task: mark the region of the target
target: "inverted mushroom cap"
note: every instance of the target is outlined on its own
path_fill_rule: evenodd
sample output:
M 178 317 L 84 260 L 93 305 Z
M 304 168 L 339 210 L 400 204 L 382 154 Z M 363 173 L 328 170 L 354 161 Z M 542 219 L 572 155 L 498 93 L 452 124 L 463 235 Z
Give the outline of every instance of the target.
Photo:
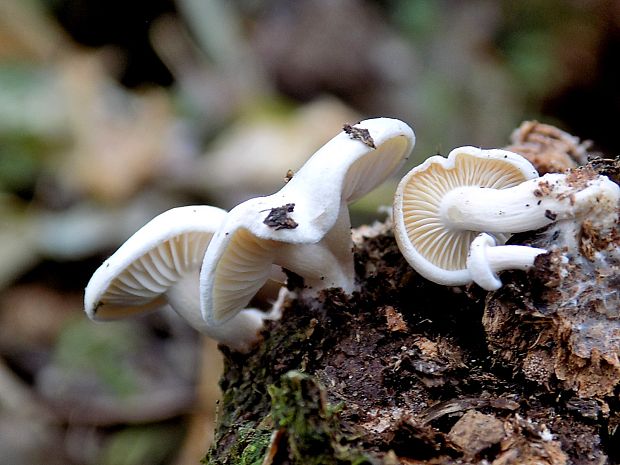
M 216 328 L 209 327 L 200 315 L 199 292 L 199 272 L 203 257 L 214 232 L 227 214 L 222 209 L 206 206 L 190 206 L 172 209 L 154 218 L 125 242 L 93 275 L 85 291 L 85 311 L 90 318 L 96 320 L 111 320 L 147 311 L 168 304 L 194 328 L 219 342 L 239 351 L 247 351 L 257 339 L 266 315 L 256 310 L 246 309 L 226 325 Z
M 230 218 L 233 212 L 243 210 L 244 222 L 254 235 L 259 238 L 290 243 L 312 243 L 320 241 L 338 220 L 341 205 L 351 203 L 371 191 L 397 171 L 407 159 L 415 143 L 415 136 L 412 129 L 402 121 L 388 118 L 377 118 L 363 121 L 354 126 L 368 130 L 376 148 L 371 147 L 343 131 L 336 136 L 311 156 L 301 169 L 296 172 L 291 180 L 277 192 L 269 196 L 250 199 L 232 209 L 225 223 L 235 223 Z M 272 228 L 263 223 L 268 211 L 293 203 L 294 207 L 289 216 L 305 227 L 299 228 Z
M 452 228 L 443 221 L 442 201 L 449 192 L 462 187 L 469 186 L 498 189 L 513 187 L 527 180 L 538 177 L 537 171 L 528 161 L 519 155 L 503 150 L 484 150 L 473 147 L 461 147 L 451 151 L 447 158 L 436 156 L 431 157 L 408 173 L 401 181 L 396 191 L 393 205 L 395 237 L 401 251 L 410 265 L 424 277 L 438 283 L 448 285 L 462 285 L 471 281 L 466 262 L 470 245 L 475 236 L 481 232 Z M 504 234 L 497 234 L 499 241 L 505 240 Z M 449 211 L 447 214 L 458 215 L 458 211 Z
M 90 318 L 97 320 L 115 319 L 161 306 L 168 302 L 164 294 L 184 276 L 199 268 L 208 244 L 214 232 L 224 219 L 227 211 L 209 206 L 190 206 L 171 209 L 156 217 L 132 236 L 109 258 L 94 273 L 85 290 L 85 311 Z
M 215 235 L 205 257 L 201 273 L 201 302 L 203 316 L 210 325 L 222 324 L 247 305 L 252 297 L 268 278 L 273 262 L 297 273 L 315 288 L 342 287 L 348 292 L 352 290 L 353 274 L 349 215 L 346 205 L 369 192 L 400 168 L 413 148 L 415 137 L 411 128 L 399 120 L 380 118 L 360 122 L 353 127 L 367 136 L 362 140 L 354 134 L 341 132 L 312 156 L 307 162 L 281 190 L 273 195 L 248 200 L 231 210 L 222 226 Z

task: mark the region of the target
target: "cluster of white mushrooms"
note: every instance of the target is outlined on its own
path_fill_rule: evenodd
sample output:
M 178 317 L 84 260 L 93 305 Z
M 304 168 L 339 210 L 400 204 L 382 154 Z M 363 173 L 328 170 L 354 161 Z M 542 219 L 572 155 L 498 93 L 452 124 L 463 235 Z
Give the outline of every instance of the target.
M 272 282 L 282 280 L 281 266 L 303 277 L 306 288 L 316 290 L 338 286 L 350 293 L 355 289 L 355 281 L 348 204 L 363 196 L 396 172 L 404 163 L 414 146 L 415 137 L 411 128 L 399 120 L 379 118 L 360 122 L 354 126 L 346 126 L 342 132 L 317 151 L 280 191 L 270 196 L 251 199 L 226 212 L 217 208 L 205 206 L 180 207 L 161 214 L 138 231 L 96 270 L 85 291 L 85 311 L 93 320 L 110 320 L 141 312 L 167 304 L 199 331 L 238 351 L 246 351 L 255 342 L 265 319 L 272 318 L 270 314 L 247 308 L 254 295 Z
M 355 281 L 348 204 L 369 192 L 400 169 L 413 148 L 416 139 L 411 128 L 397 119 L 377 118 L 349 126 L 315 153 L 278 193 L 245 201 L 228 212 L 208 205 L 175 208 L 158 216 L 129 238 L 93 275 L 85 291 L 85 311 L 94 320 L 114 319 L 168 305 L 198 330 L 235 350 L 245 351 L 252 347 L 265 320 L 276 316 L 248 307 L 256 294 L 269 288 L 282 289 L 283 267 L 302 277 L 306 288 L 314 291 L 338 286 L 348 293 L 355 291 Z M 463 285 L 473 281 L 488 291 L 502 287 L 497 272 L 508 269 L 527 269 L 544 250 L 525 246 L 503 245 L 512 233 L 536 229 L 557 221 L 572 221 L 604 212 L 599 227 L 609 228 L 616 223 L 620 189 L 603 175 L 579 180 L 563 174 L 548 174 L 542 177 L 526 159 L 508 151 L 464 147 L 453 150 L 447 157 L 433 156 L 404 176 L 395 195 L 393 216 L 396 241 L 409 264 L 428 280 L 447 285 Z

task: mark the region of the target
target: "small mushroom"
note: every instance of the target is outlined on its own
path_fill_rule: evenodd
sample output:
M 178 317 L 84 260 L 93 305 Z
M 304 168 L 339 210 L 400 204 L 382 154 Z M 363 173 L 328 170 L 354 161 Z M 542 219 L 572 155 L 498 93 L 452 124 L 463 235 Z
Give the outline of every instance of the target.
M 447 158 L 436 156 L 428 158 L 425 162 L 411 170 L 400 182 L 396 190 L 393 207 L 395 237 L 399 248 L 410 265 L 424 277 L 439 284 L 452 285 L 462 285 L 471 281 L 466 262 L 470 243 L 477 234 L 487 229 L 456 226 L 451 218 L 458 215 L 458 208 L 464 200 L 455 196 L 450 197 L 453 201 L 447 203 L 446 198 L 458 189 L 469 187 L 488 193 L 489 207 L 483 206 L 483 213 L 487 213 L 487 222 L 491 220 L 491 208 L 495 193 L 502 189 L 509 188 L 538 176 L 533 166 L 521 156 L 502 150 L 483 150 L 473 147 L 463 147 L 452 150 Z M 504 242 L 507 236 L 500 234 L 510 229 L 498 233 L 499 242 Z M 511 214 L 507 211 L 499 214 Z
M 475 236 L 481 232 L 494 233 L 499 243 L 503 243 L 509 234 L 538 229 L 557 221 L 584 217 L 601 208 L 611 212 L 617 208 L 620 188 L 606 177 L 587 173 L 560 174 L 554 173 L 539 177 L 530 163 L 520 156 L 503 150 L 483 150 L 472 147 L 463 147 L 452 151 L 447 158 L 432 157 L 406 175 L 398 186 L 394 203 L 394 220 L 395 236 L 401 251 L 409 263 L 424 277 L 438 283 L 448 285 L 461 285 L 472 281 L 466 266 L 466 259 L 470 244 Z
M 539 254 L 548 253 L 545 249 L 536 248 L 527 246 L 511 245 L 504 245 L 498 246 L 495 238 L 490 235 L 485 233 L 481 233 L 472 241 L 467 259 L 467 268 L 471 276 L 471 280 L 487 291 L 497 290 L 503 285 L 497 274 L 499 272 L 505 270 L 526 270 L 532 267 L 535 259 Z
M 263 313 L 256 310 L 245 310 L 224 325 L 214 328 L 207 325 L 201 316 L 199 301 L 199 272 L 206 249 L 214 233 L 226 217 L 226 211 L 211 206 L 188 206 L 169 210 L 156 217 L 139 230 L 96 270 L 86 287 L 84 304 L 87 315 L 94 320 L 111 320 L 150 310 L 168 304 L 194 328 L 219 342 L 239 351 L 246 351 L 256 339 L 263 323 Z
M 339 287 L 350 294 L 354 289 L 354 273 L 348 204 L 369 192 L 400 168 L 413 148 L 415 137 L 411 128 L 399 120 L 380 118 L 360 122 L 354 127 L 367 131 L 375 148 L 343 131 L 315 153 L 285 186 L 278 192 L 269 196 L 251 199 L 237 206 L 228 214 L 222 227 L 218 229 L 206 253 L 201 272 L 202 314 L 210 325 L 221 324 L 234 316 L 246 305 L 268 277 L 272 264 L 276 264 L 303 277 L 306 288 L 317 290 L 330 287 Z

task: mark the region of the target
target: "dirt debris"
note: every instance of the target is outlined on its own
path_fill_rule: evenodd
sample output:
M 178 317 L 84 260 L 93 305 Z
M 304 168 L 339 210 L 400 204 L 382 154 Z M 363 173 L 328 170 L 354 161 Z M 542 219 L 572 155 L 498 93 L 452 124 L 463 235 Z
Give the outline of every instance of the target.
M 381 310 L 385 313 L 386 323 L 389 331 L 401 331 L 406 332 L 408 328 L 406 323 L 403 318 L 401 314 L 394 309 L 394 307 L 388 305 Z
M 499 443 L 505 438 L 506 434 L 503 422 L 492 415 L 485 415 L 475 410 L 471 410 L 464 414 L 456 423 L 449 432 L 448 437 L 452 443 L 461 449 L 466 457 L 474 457 L 483 451 Z
M 288 214 L 294 212 L 295 205 L 293 202 L 279 207 L 271 208 L 263 223 L 268 226 L 276 230 L 287 229 L 294 229 L 298 227 L 298 223 L 293 220 Z
M 376 149 L 376 146 L 372 137 L 367 129 L 358 127 L 354 125 L 348 124 L 343 124 L 343 131 L 350 136 L 351 139 L 357 140 L 361 142 L 371 148 Z

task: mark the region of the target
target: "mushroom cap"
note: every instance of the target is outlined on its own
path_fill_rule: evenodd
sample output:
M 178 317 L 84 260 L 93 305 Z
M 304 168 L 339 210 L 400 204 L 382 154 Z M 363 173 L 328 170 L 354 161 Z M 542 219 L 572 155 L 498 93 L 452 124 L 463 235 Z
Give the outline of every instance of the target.
M 171 209 L 157 216 L 134 234 L 94 272 L 85 290 L 84 304 L 87 315 L 93 320 L 106 320 L 119 318 L 159 307 L 167 303 L 166 292 L 185 276 L 199 269 L 207 247 L 215 231 L 223 221 L 227 211 L 218 208 L 207 206 L 187 206 Z
M 352 138 L 343 131 L 318 150 L 278 192 L 268 196 L 249 199 L 231 210 L 225 222 L 226 227 L 244 227 L 258 238 L 295 244 L 319 242 L 338 220 L 341 205 L 351 203 L 371 191 L 402 167 L 415 145 L 415 136 L 412 129 L 402 121 L 388 118 L 378 118 L 363 121 L 354 126 L 368 130 L 376 148 L 372 148 L 360 141 Z M 262 223 L 270 210 L 290 203 L 296 204 L 289 216 L 302 226 L 292 229 L 274 229 Z M 241 217 L 241 225 L 235 217 Z
M 343 130 L 314 154 L 295 175 L 294 178 L 279 192 L 285 192 L 289 189 L 305 189 L 312 195 L 318 189 L 324 193 L 324 201 L 340 203 L 341 199 L 346 203 L 351 203 L 370 192 L 392 175 L 405 163 L 415 144 L 415 134 L 407 124 L 400 120 L 388 118 L 376 118 L 361 121 L 353 126 L 353 129 L 367 131 L 369 138 L 365 142 Z M 292 187 L 291 183 L 296 180 L 299 184 L 303 177 L 303 186 Z M 337 194 L 327 198 L 327 192 Z M 369 140 L 374 144 L 374 148 L 368 145 Z M 306 178 L 313 182 L 305 182 Z
M 350 251 L 350 233 L 348 219 L 347 204 L 369 192 L 400 168 L 413 148 L 415 137 L 411 128 L 401 121 L 387 118 L 378 118 L 360 122 L 354 127 L 366 130 L 376 148 L 370 146 L 343 131 L 318 150 L 281 190 L 273 195 L 248 200 L 231 210 L 213 239 L 205 256 L 201 273 L 201 303 L 203 316 L 209 325 L 220 325 L 237 314 L 268 279 L 272 264 L 278 255 L 286 254 L 287 247 L 292 244 L 317 244 L 336 226 L 346 237 L 329 239 L 339 249 Z M 298 225 L 293 228 L 276 229 L 263 223 L 270 209 L 278 208 L 292 203 L 295 207 L 286 215 Z M 346 221 L 341 218 L 346 214 Z
M 456 188 L 467 186 L 498 189 L 503 189 L 515 186 L 527 180 L 538 177 L 538 173 L 531 163 L 521 156 L 508 151 L 496 149 L 486 150 L 474 147 L 467 146 L 453 149 L 447 157 L 435 156 L 428 158 L 425 162 L 411 170 L 399 183 L 395 195 L 393 209 L 395 237 L 399 248 L 410 265 L 420 274 L 426 278 L 437 283 L 447 285 L 462 285 L 471 281 L 466 262 L 471 242 L 481 231 L 449 229 L 441 221 L 439 213 L 441 202 L 445 194 Z M 507 237 L 499 233 L 497 238 L 502 244 Z

